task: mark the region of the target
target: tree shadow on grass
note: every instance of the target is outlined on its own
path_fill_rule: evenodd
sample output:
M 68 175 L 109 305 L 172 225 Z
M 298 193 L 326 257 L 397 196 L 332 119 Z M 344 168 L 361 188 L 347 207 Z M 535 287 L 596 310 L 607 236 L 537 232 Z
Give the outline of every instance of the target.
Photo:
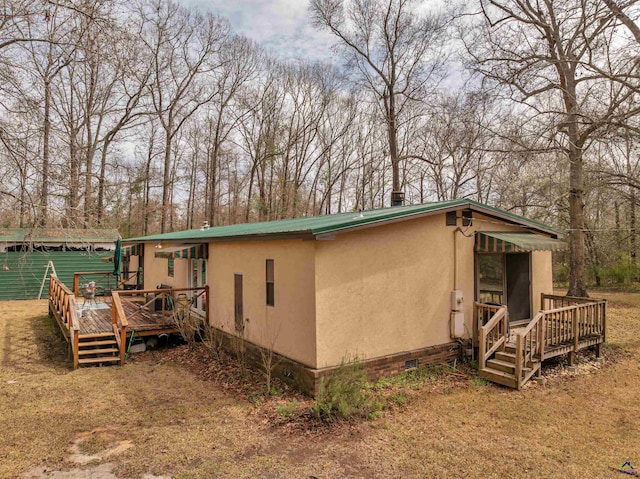
M 29 301 L 19 302 L 15 301 L 9 310 L 4 312 L 0 325 L 1 331 L 0 336 L 2 340 L 0 344 L 2 363 L 3 367 L 31 371 L 42 368 L 69 369 L 71 364 L 68 355 L 68 345 L 65 341 L 55 321 L 47 316 L 46 310 L 42 306 L 42 302 Z

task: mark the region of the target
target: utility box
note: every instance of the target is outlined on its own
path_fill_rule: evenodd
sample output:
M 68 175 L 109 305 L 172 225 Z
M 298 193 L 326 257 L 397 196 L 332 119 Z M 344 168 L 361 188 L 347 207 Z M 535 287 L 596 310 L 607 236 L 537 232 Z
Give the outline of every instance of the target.
M 462 311 L 463 307 L 464 299 L 462 290 L 453 290 L 451 293 L 451 310 L 454 311 Z
M 464 338 L 464 312 L 457 312 L 455 311 L 451 313 L 450 326 L 450 332 L 451 338 Z

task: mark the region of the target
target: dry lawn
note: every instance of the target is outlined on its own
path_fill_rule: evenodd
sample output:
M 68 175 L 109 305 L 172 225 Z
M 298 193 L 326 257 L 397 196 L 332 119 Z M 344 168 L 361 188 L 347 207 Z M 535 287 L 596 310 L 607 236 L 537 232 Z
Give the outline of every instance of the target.
M 2 302 L 0 306 L 0 478 L 20 478 L 35 467 L 52 471 L 79 468 L 69 460 L 74 452 L 89 458 L 87 467 L 103 468 L 108 461 L 118 478 L 139 478 L 148 473 L 181 478 L 389 478 L 437 478 L 522 477 L 605 478 L 626 477 L 613 470 L 628 460 L 640 470 L 640 294 L 602 294 L 610 301 L 608 362 L 601 369 L 579 368 L 582 373 L 573 376 L 549 375 L 548 379 L 517 392 L 456 373 L 438 379 L 390 384 L 385 391 L 392 405 L 380 419 L 322 428 L 291 427 L 282 411 L 309 407 L 307 402 L 289 403 L 291 396 L 272 399 L 258 404 L 212 380 L 203 380 L 194 370 L 160 353 L 146 354 L 123 367 L 89 368 L 73 371 L 69 368 L 66 345 L 54 323 L 46 317 L 46 301 Z M 88 471 L 76 477 L 92 477 Z

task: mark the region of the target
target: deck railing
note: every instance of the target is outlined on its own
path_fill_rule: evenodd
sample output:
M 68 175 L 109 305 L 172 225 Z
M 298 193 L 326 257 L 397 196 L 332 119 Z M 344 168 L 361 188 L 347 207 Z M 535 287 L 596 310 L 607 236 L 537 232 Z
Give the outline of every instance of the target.
M 78 272 L 74 273 L 73 284 L 73 291 L 76 296 L 80 296 L 82 285 L 90 282 L 94 282 L 97 289 L 103 294 L 109 295 L 113 290 L 126 289 L 137 289 L 138 272 L 127 272 L 122 273 L 120 278 L 114 276 L 112 272 Z M 136 283 L 131 282 L 132 278 L 136 280 Z
M 118 291 L 112 291 L 112 306 L 111 310 L 112 314 L 112 326 L 117 345 L 119 350 L 120 364 L 123 366 L 126 358 L 128 320 L 124 312 L 120 296 Z
M 475 302 L 475 307 L 476 313 L 485 311 L 493 313 L 489 320 L 483 325 L 479 327 L 479 333 L 478 337 L 479 345 L 479 361 L 478 366 L 480 370 L 486 368 L 486 361 L 497 351 L 504 351 L 507 342 L 508 328 L 508 313 L 506 305 L 498 307 Z
M 569 325 L 571 325 L 571 339 L 574 335 L 573 326 L 577 328 L 576 333 L 578 337 L 601 335 L 603 342 L 606 341 L 606 300 L 589 298 L 568 297 L 546 294 L 542 293 L 541 298 L 542 309 L 548 313 L 558 313 L 547 316 L 547 337 L 551 337 L 546 345 L 560 344 L 562 337 L 566 342 Z M 567 307 L 581 306 L 571 313 L 563 312 Z M 569 316 L 577 314 L 575 318 Z
M 70 291 L 66 285 L 59 280 L 55 274 L 51 274 L 49 288 L 49 306 L 50 310 L 54 315 L 60 326 L 66 339 L 68 339 L 73 359 L 74 368 L 77 368 L 79 364 L 79 326 L 77 318 L 77 307 L 74 293 Z
M 553 309 L 540 311 L 529 323 L 525 329 L 516 334 L 516 368 L 515 372 L 518 389 L 531 378 L 533 374 L 539 371 L 543 360 L 547 357 L 552 357 L 554 349 L 569 354 L 569 362 L 573 363 L 576 353 L 581 347 L 581 342 L 596 338 L 598 347 L 606 339 L 606 301 L 586 298 L 566 297 L 542 294 L 542 305 L 551 306 L 557 306 Z
M 545 322 L 544 318 L 545 312 L 539 312 L 529 323 L 524 329 L 516 334 L 516 341 L 515 350 L 516 354 L 515 363 L 515 368 L 516 388 L 519 389 L 537 372 L 541 372 L 541 366 L 544 355 Z
M 127 334 L 127 329 L 135 317 L 150 309 L 158 313 L 168 320 L 175 321 L 177 312 L 190 314 L 194 311 L 201 316 L 208 325 L 209 319 L 208 307 L 209 301 L 209 286 L 190 288 L 169 288 L 146 290 L 132 290 L 112 291 L 112 325 L 120 353 L 121 363 L 124 364 L 127 346 L 126 342 Z M 193 307 L 200 297 L 204 298 L 204 310 L 195 310 Z M 128 310 L 135 309 L 133 313 L 126 314 L 122 303 L 135 304 L 135 308 L 127 308 Z M 183 295 L 186 301 L 180 301 Z
M 473 334 L 474 347 L 479 347 L 479 331 L 492 317 L 499 310 L 501 306 L 492 304 L 487 304 L 479 302 L 474 302 L 474 311 Z

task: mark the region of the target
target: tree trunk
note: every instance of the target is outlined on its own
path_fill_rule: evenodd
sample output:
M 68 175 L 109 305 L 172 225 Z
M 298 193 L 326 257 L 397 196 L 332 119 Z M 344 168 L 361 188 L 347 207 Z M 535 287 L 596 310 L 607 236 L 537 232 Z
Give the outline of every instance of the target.
M 584 215 L 584 189 L 582 149 L 577 143 L 578 139 L 577 126 L 577 116 L 573 112 L 568 115 L 569 119 L 568 124 L 570 175 L 570 189 L 569 202 L 570 222 L 569 245 L 569 285 L 568 296 L 588 297 L 584 280 L 585 266 L 585 253 L 584 230 L 585 226 Z
M 165 233 L 167 229 L 170 211 L 170 206 L 169 202 L 170 194 L 171 168 L 171 151 L 172 143 L 171 132 L 173 131 L 171 118 L 166 129 L 165 127 L 165 148 L 164 163 L 163 180 L 162 201 L 161 224 L 161 233 Z
M 395 96 L 392 90 L 388 96 L 387 117 L 387 128 L 389 143 L 391 164 L 392 168 L 392 181 L 391 206 L 402 206 L 404 203 L 404 194 L 401 190 L 399 162 L 397 132 L 397 123 L 395 107 Z
M 42 181 L 41 185 L 40 206 L 40 212 L 39 225 L 43 227 L 47 226 L 48 222 L 48 188 L 49 178 L 50 152 L 49 148 L 51 124 L 51 88 L 49 80 L 45 80 L 44 91 L 44 107 L 43 130 Z

